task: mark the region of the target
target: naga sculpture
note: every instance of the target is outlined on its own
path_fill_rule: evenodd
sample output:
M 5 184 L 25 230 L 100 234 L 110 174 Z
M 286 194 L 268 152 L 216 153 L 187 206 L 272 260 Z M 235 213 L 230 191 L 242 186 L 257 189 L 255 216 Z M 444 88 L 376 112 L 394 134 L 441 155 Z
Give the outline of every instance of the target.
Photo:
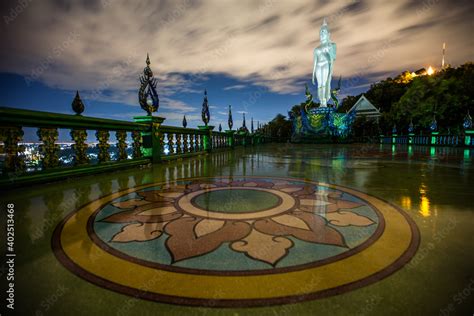
M 140 78 L 140 84 L 141 82 L 140 88 L 138 94 L 139 101 L 141 108 L 147 112 L 147 115 L 151 116 L 153 112 L 157 112 L 159 105 L 159 98 L 156 89 L 157 82 L 153 75 L 153 73 L 150 67 L 150 61 L 148 53 L 146 61 L 147 66 L 144 69 L 143 74 Z

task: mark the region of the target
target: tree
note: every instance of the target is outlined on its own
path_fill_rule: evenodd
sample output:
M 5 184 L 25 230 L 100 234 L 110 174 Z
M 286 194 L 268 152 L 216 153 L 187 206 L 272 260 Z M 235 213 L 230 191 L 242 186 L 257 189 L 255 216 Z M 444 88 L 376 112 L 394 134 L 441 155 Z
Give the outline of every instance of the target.
M 292 124 L 293 123 L 285 118 L 287 117 L 281 114 L 277 114 L 274 119 L 271 120 L 268 124 L 270 131 L 272 137 L 284 138 L 289 137 L 291 136 Z

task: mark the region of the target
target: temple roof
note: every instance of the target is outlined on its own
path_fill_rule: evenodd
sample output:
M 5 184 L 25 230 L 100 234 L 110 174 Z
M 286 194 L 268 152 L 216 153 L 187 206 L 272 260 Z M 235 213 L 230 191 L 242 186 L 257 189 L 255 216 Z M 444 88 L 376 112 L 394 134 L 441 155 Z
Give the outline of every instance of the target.
M 381 115 L 379 110 L 364 96 L 366 95 L 362 95 L 359 99 L 348 112 L 348 113 L 354 111 L 356 112 L 356 117 L 362 116 L 371 117 L 378 117 Z

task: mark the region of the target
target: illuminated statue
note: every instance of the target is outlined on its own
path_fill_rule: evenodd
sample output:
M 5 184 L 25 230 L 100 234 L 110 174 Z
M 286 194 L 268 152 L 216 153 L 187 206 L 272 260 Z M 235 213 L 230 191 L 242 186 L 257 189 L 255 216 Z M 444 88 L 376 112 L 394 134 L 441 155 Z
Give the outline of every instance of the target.
M 321 25 L 320 34 L 320 45 L 314 49 L 314 62 L 312 80 L 314 86 L 316 78 L 318 86 L 318 96 L 322 107 L 327 107 L 327 103 L 331 97 L 331 82 L 333 71 L 333 67 L 336 56 L 336 44 L 330 40 L 330 33 L 325 18 L 322 27 Z

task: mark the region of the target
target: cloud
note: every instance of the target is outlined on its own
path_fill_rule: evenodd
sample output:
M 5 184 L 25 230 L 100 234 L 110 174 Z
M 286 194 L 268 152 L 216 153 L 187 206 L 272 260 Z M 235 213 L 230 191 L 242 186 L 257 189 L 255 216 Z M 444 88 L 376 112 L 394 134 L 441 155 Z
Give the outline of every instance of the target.
M 246 85 L 239 84 L 230 86 L 224 88 L 223 90 L 227 91 L 230 90 L 239 90 L 243 89 L 247 87 Z
M 151 66 L 158 80 L 158 86 L 163 108 L 184 111 L 197 109 L 185 104 L 171 101 L 175 93 L 202 93 L 199 83 L 212 73 L 228 76 L 243 83 L 225 87 L 225 91 L 241 89 L 248 85 L 256 85 L 277 93 L 294 93 L 300 91 L 302 80 L 309 82 L 312 70 L 312 51 L 318 44 L 319 27 L 325 15 L 332 33 L 331 38 L 338 44 L 338 53 L 334 71 L 336 76 L 341 75 L 345 78 L 369 77 L 376 81 L 382 74 L 440 64 L 442 42 L 447 41 L 447 62 L 457 64 L 473 59 L 472 14 L 474 5 L 472 1 L 381 1 L 377 0 L 343 1 L 247 1 L 230 2 L 217 0 L 198 2 L 188 0 L 168 1 L 127 1 L 123 0 L 81 1 L 45 0 L 31 3 L 11 22 L 2 24 L 0 31 L 3 47 L 0 53 L 0 71 L 19 74 L 59 89 L 84 91 L 84 95 L 93 99 L 137 105 L 138 76 L 143 69 L 146 53 L 150 53 Z M 2 16 L 8 16 L 17 1 L 2 2 Z
M 184 102 L 178 100 L 167 98 L 162 98 L 160 102 L 160 109 L 170 110 L 171 109 L 182 113 L 186 113 L 198 111 L 200 108 L 192 106 L 189 105 Z

